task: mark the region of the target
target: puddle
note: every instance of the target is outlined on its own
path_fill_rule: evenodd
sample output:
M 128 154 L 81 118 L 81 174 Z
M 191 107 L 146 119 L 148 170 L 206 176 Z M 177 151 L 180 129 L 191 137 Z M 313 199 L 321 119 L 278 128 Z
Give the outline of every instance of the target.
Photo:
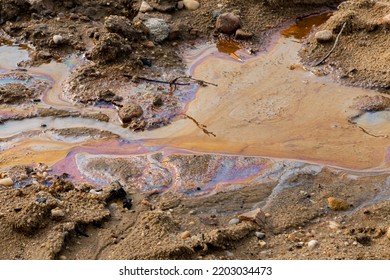
M 283 32 L 284 37 L 276 34 L 272 47 L 266 52 L 253 57 L 233 41 L 221 41 L 215 45 L 209 45 L 187 51 L 185 59 L 190 73 L 196 78 L 214 83 L 219 86 L 191 87 L 183 95 L 189 101 L 184 111 L 200 125 L 189 118 L 179 119 L 170 125 L 156 130 L 134 133 L 116 124 L 81 118 L 38 118 L 7 122 L 0 126 L 0 138 L 8 138 L 34 131 L 40 132 L 34 139 L 26 138 L 11 144 L 3 143 L 2 166 L 13 164 L 41 162 L 54 163 L 53 168 L 57 173 L 65 169 L 76 180 L 92 180 L 96 178 L 95 183 L 101 184 L 109 182 L 115 174 L 105 177 L 104 172 L 85 169 L 85 165 L 92 155 L 123 157 L 146 156 L 157 151 L 166 155 L 170 153 L 205 153 L 224 155 L 245 155 L 262 161 L 262 157 L 293 160 L 356 170 L 376 171 L 389 169 L 389 143 L 387 138 L 370 136 L 347 121 L 357 113 L 350 108 L 355 97 L 362 95 L 377 95 L 376 91 L 343 86 L 334 82 L 328 77 L 318 77 L 302 68 L 291 69 L 291 65 L 299 64 L 298 51 L 302 45 L 293 39 L 305 35 L 312 26 L 323 22 L 330 14 L 306 18 Z M 204 192 L 225 188 L 230 184 L 239 184 L 263 172 L 264 166 L 257 164 L 239 165 L 236 161 L 224 158 L 219 161 L 208 181 L 194 181 L 195 189 L 188 188 L 186 181 L 173 183 L 176 189 L 190 195 L 196 195 L 198 186 Z M 51 80 L 52 87 L 44 97 L 45 105 L 76 109 L 61 97 L 61 83 L 79 60 L 72 57 L 64 63 L 52 62 L 36 68 L 28 69 L 28 73 Z M 117 134 L 122 139 L 91 139 L 80 134 L 73 137 L 49 137 L 45 131 L 54 128 L 92 128 Z M 369 127 L 388 134 L 389 113 L 378 113 L 374 115 L 365 114 L 357 122 L 364 127 Z M 164 185 L 159 181 L 163 173 L 159 168 L 168 168 L 175 179 L 176 174 L 182 175 L 177 166 L 158 164 L 146 158 L 149 168 L 156 168 L 162 172 L 144 178 L 152 188 Z M 217 137 L 208 137 L 200 127 L 205 127 Z M 231 57 L 232 52 L 242 60 Z
M 91 128 L 110 132 L 118 135 L 124 139 L 131 139 L 135 137 L 135 133 L 118 125 L 113 124 L 108 122 L 101 122 L 94 119 L 81 118 L 75 117 L 58 118 L 48 117 L 43 118 L 36 118 L 20 120 L 10 121 L 5 122 L 4 124 L 0 125 L 0 138 L 8 138 L 25 132 L 32 131 L 44 131 L 50 129 L 58 128 L 62 129 L 71 128 Z
M 292 25 L 288 28 L 282 31 L 281 34 L 287 38 L 292 37 L 296 39 L 300 40 L 308 36 L 312 29 L 315 27 L 319 26 L 324 23 L 332 16 L 332 12 L 328 12 L 330 13 L 326 13 L 308 17 L 301 19 L 296 20 L 296 23 Z

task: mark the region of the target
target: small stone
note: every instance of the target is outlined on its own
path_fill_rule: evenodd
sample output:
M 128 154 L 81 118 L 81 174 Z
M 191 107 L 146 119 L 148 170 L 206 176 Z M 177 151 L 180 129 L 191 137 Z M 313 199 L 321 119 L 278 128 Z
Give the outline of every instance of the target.
M 390 240 L 390 226 L 387 231 L 386 237 Z
M 329 221 L 329 228 L 334 229 L 338 229 L 342 226 L 341 225 L 334 221 Z
M 229 223 L 230 225 L 237 224 L 241 221 L 240 220 L 236 218 L 234 218 L 230 220 Z
M 169 26 L 165 20 L 158 18 L 148 18 L 144 23 L 145 26 L 149 29 L 150 35 L 154 41 L 159 42 L 161 42 L 168 38 L 170 30 Z
M 264 239 L 265 237 L 265 233 L 261 232 L 255 232 L 255 236 L 259 239 Z
M 180 234 L 181 239 L 185 240 L 186 239 L 190 238 L 191 237 L 191 233 L 189 231 L 185 231 Z
M 241 21 L 239 16 L 233 13 L 224 13 L 219 16 L 218 17 L 216 23 L 216 30 L 222 33 L 229 34 L 234 33 L 241 25 Z
M 4 179 L 0 179 L 0 186 L 4 186 L 9 187 L 14 185 L 14 183 L 12 179 L 10 178 L 2 178 Z
M 265 216 L 264 212 L 259 208 L 256 209 L 246 213 L 241 214 L 238 218 L 242 221 L 252 221 L 261 226 L 264 226 L 265 222 L 266 214 Z
M 235 38 L 241 40 L 247 40 L 253 37 L 253 33 L 245 31 L 242 29 L 237 29 L 235 34 Z
M 142 1 L 139 11 L 143 13 L 145 13 L 153 10 L 153 9 L 146 1 Z
M 310 240 L 308 243 L 308 247 L 309 249 L 313 249 L 317 247 L 318 245 L 319 247 L 319 242 L 316 240 Z
M 139 105 L 132 103 L 127 103 L 121 108 L 120 109 L 118 115 L 119 113 L 119 118 L 121 119 L 123 123 L 130 123 L 133 118 L 135 118 L 139 117 L 143 115 L 143 111 L 141 107 Z
M 152 49 L 156 46 L 155 45 L 152 41 L 147 41 L 145 44 L 146 47 L 150 49 Z
M 51 214 L 52 218 L 58 219 L 64 217 L 65 215 L 65 214 L 62 209 L 61 209 L 57 207 L 58 208 L 55 208 L 51 210 Z
M 330 208 L 335 211 L 344 211 L 349 209 L 349 205 L 345 200 L 338 198 L 333 197 L 329 197 L 327 200 L 329 208 Z
M 54 35 L 53 38 L 53 42 L 56 44 L 61 44 L 63 42 L 64 38 L 60 35 Z
M 39 58 L 44 59 L 49 59 L 53 56 L 52 55 L 50 52 L 46 51 L 39 51 L 37 55 Z
M 183 0 L 183 4 L 186 9 L 190 10 L 194 10 L 198 9 L 200 5 L 198 1 L 192 0 Z
M 333 35 L 332 31 L 328 30 L 321 30 L 323 31 L 318 31 L 315 35 L 315 39 L 319 42 L 328 42 L 332 40 L 333 39 Z
M 232 252 L 228 251 L 225 252 L 225 253 L 227 257 L 232 258 L 234 257 L 234 254 Z
M 385 15 L 382 19 L 382 22 L 385 24 L 390 25 L 390 14 Z
M 64 255 L 60 255 L 59 258 L 59 260 L 67 260 L 67 257 Z
M 267 244 L 265 241 L 261 240 L 258 241 L 260 242 L 258 242 L 261 248 L 264 248 Z
M 184 4 L 183 1 L 178 1 L 177 5 L 177 9 L 180 10 L 184 8 Z

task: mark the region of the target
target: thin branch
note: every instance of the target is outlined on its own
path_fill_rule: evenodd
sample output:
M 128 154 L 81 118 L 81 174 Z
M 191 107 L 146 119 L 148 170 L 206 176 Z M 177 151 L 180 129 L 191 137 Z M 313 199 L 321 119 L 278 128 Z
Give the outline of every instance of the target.
M 338 43 L 339 39 L 339 38 L 341 35 L 346 25 L 346 23 L 345 21 L 340 31 L 337 36 L 334 44 L 331 50 L 318 62 L 313 65 L 314 66 L 318 66 L 324 62 L 331 54 L 335 49 Z
M 211 136 L 217 137 L 216 136 L 213 132 L 211 132 L 206 129 L 207 127 L 206 125 L 200 124 L 197 120 L 190 116 L 186 114 L 182 114 L 186 117 L 195 123 L 199 129 L 200 128 L 206 135 Z
M 198 79 L 196 79 L 191 76 L 180 76 L 175 78 L 170 81 L 165 81 L 153 79 L 151 79 L 143 77 L 135 77 L 139 80 L 142 80 L 147 82 L 151 82 L 165 84 L 169 84 L 170 88 L 170 95 L 172 95 L 177 88 L 177 86 L 187 86 L 193 84 L 191 83 L 182 83 L 176 82 L 180 79 L 187 79 L 193 81 L 199 85 L 200 86 L 205 86 L 209 85 L 216 86 L 217 88 L 218 85 L 213 83 Z M 122 76 L 132 79 L 134 77 L 133 76 L 126 74 Z

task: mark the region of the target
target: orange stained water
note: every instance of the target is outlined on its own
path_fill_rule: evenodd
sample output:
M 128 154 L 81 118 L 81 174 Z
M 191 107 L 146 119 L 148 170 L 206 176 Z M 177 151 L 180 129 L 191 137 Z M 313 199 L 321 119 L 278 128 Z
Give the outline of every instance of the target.
M 302 39 L 308 36 L 308 35 L 311 31 L 313 28 L 313 26 L 316 27 L 322 24 L 328 20 L 331 17 L 332 13 L 330 12 L 328 13 L 320 14 L 318 15 L 305 18 L 296 20 L 296 23 L 292 25 L 288 28 L 282 31 L 282 35 L 286 37 L 293 37 L 296 39 Z
M 206 135 L 191 119 L 181 119 L 166 127 L 136 134 L 132 139 L 142 139 L 147 147 L 166 147 L 203 152 L 236 154 L 293 159 L 359 170 L 388 170 L 390 166 L 390 127 L 389 122 L 378 122 L 372 121 L 378 116 L 372 116 L 368 119 L 360 119 L 357 125 L 351 124 L 348 120 L 360 113 L 350 108 L 355 97 L 363 95 L 378 95 L 376 91 L 344 86 L 332 81 L 329 77 L 319 77 L 301 68 L 289 68 L 299 62 L 297 55 L 301 45 L 287 37 L 280 37 L 269 51 L 242 63 L 231 59 L 227 56 L 215 55 L 217 48 L 213 48 L 198 50 L 198 56 L 192 54 L 189 68 L 193 69 L 193 77 L 215 83 L 219 86 L 200 87 L 194 100 L 188 105 L 186 113 L 200 123 L 206 126 L 207 131 L 214 133 L 216 137 Z M 53 142 L 38 143 L 34 140 L 25 140 L 22 144 L 2 153 L 0 157 L 0 167 L 24 162 L 54 162 L 63 158 L 75 145 Z M 102 153 L 109 152 L 112 142 L 108 142 L 105 149 L 104 140 L 100 140 L 99 148 Z M 369 132 L 372 125 L 374 133 L 381 133 L 379 138 L 366 133 L 361 128 Z M 46 148 L 44 153 L 33 148 L 44 144 Z M 140 153 L 144 153 L 144 149 L 140 149 Z
M 197 151 L 252 155 L 303 160 L 354 169 L 387 169 L 389 165 L 387 155 L 390 145 L 390 140 L 385 137 L 374 137 L 365 133 L 358 127 L 347 121 L 358 112 L 350 108 L 356 96 L 379 94 L 374 91 L 344 86 L 333 82 L 328 77 L 318 77 L 301 69 L 291 70 L 289 66 L 298 62 L 297 52 L 301 45 L 286 38 L 280 38 L 271 51 L 244 63 L 213 57 L 209 57 L 195 68 L 194 77 L 218 83 L 218 87 L 203 87 L 198 90 L 196 99 L 189 105 L 187 114 L 206 126 L 216 137 L 208 136 L 191 121 L 186 118 L 160 130 L 144 133 L 142 137 L 155 139 L 147 141 L 151 145 L 168 145 Z M 390 129 L 388 125 L 382 129 L 390 135 Z

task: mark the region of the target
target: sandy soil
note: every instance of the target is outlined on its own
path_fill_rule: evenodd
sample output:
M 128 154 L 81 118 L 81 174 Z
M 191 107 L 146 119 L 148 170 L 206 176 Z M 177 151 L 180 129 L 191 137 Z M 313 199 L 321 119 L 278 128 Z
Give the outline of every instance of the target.
M 238 182 L 232 179 L 212 184 L 221 161 L 226 159 L 226 155 L 183 154 L 163 156 L 157 153 L 130 159 L 94 158 L 82 166 L 94 177 L 102 173 L 112 175 L 112 182 L 100 189 L 86 184 L 74 184 L 68 180 L 69 174 L 50 175 L 50 168 L 44 164 L 19 165 L 16 159 L 32 156 L 20 145 L 19 153 L 3 153 L 1 158 L 0 189 L 0 259 L 389 259 L 390 230 L 389 212 L 390 182 L 389 172 L 375 170 L 357 172 L 326 166 L 292 161 L 233 156 L 234 166 L 265 166 L 263 171 Z M 60 61 L 69 55 L 86 53 L 87 62 L 73 72 L 66 82 L 66 97 L 76 104 L 91 108 L 96 102 L 104 101 L 120 109 L 130 100 L 142 107 L 144 115 L 136 118 L 128 125 L 135 130 L 158 128 L 171 122 L 180 112 L 181 104 L 174 95 L 161 94 L 161 89 L 157 87 L 150 89 L 151 95 L 137 94 L 126 99 L 125 93 L 115 91 L 115 86 L 146 77 L 153 79 L 169 80 L 185 73 L 179 50 L 204 42 L 228 37 L 215 32 L 216 16 L 222 12 L 234 12 L 240 15 L 243 32 L 251 33 L 247 40 L 237 40 L 237 44 L 253 50 L 262 49 L 276 27 L 309 15 L 330 10 L 335 1 L 297 1 L 283 8 L 279 8 L 280 1 L 202 1 L 199 9 L 192 11 L 176 9 L 176 1 L 166 1 L 162 4 L 154 3 L 155 11 L 146 13 L 137 13 L 141 2 L 126 0 L 113 2 L 101 1 L 26 1 L 1 0 L 0 5 L 2 37 L 17 43 L 28 43 L 34 46 L 31 60 L 23 66 L 40 64 L 54 59 Z M 390 11 L 390 1 L 355 0 L 345 2 L 319 30 L 332 30 L 332 40 L 325 43 L 316 42 L 314 31 L 308 38 L 300 54 L 306 66 L 331 74 L 344 83 L 389 90 L 388 61 L 388 24 L 384 18 Z M 172 29 L 166 41 L 156 42 L 142 23 L 153 17 L 163 18 Z M 368 98 L 355 101 L 354 108 L 363 111 L 388 111 L 387 99 L 377 100 Z M 148 179 L 163 186 L 175 181 L 178 189 L 167 191 L 163 188 L 146 190 L 136 187 L 144 170 L 148 170 Z M 20 102 L 20 89 L 1 87 L 1 101 L 11 105 Z M 43 108 L 28 117 L 42 116 L 69 117 L 69 112 Z M 56 136 L 72 138 L 81 134 L 77 129 L 47 129 Z M 85 129 L 82 136 L 90 136 L 95 139 L 117 137 L 111 133 Z M 345 27 L 334 50 L 324 64 L 313 67 L 332 47 L 344 23 Z M 156 123 L 149 121 L 157 115 L 151 112 L 157 108 L 171 112 L 169 116 L 161 115 Z M 87 116 L 113 123 L 114 117 L 101 113 Z M 28 88 L 29 104 L 41 96 Z M 70 149 L 62 146 L 54 157 L 65 157 Z M 51 153 L 41 153 L 40 162 L 50 163 Z M 210 182 L 210 189 L 201 189 Z M 173 5 L 173 10 L 161 11 Z

